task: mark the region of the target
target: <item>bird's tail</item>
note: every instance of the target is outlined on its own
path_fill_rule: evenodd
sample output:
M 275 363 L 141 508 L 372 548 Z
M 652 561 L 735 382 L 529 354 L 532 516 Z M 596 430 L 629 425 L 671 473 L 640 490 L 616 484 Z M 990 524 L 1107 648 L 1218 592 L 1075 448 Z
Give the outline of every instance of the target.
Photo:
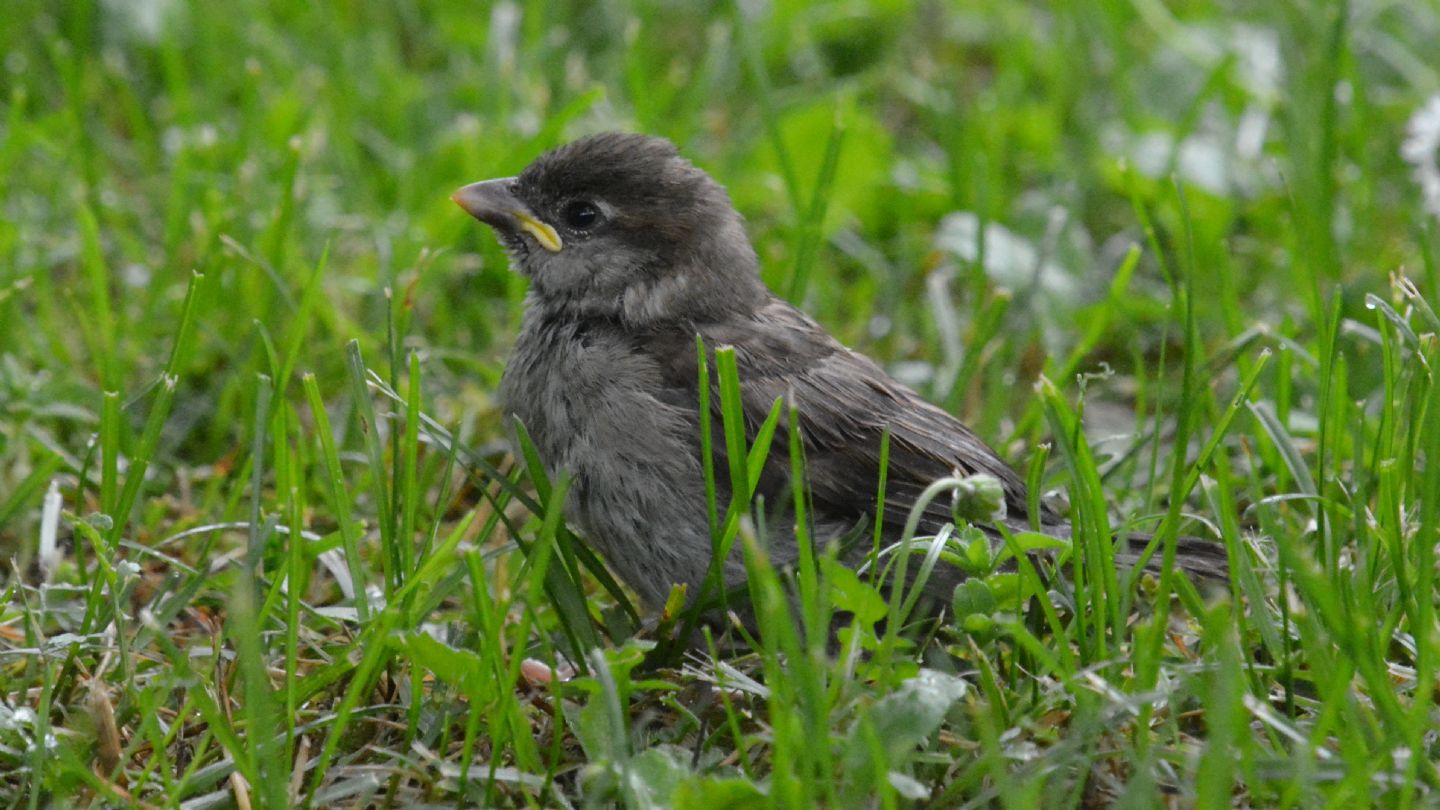
M 1192 537 L 1180 536 L 1177 540 L 1175 566 L 1197 581 L 1229 582 L 1229 566 L 1225 547 L 1221 544 Z M 1145 570 L 1159 574 L 1162 570 L 1164 559 L 1164 547 L 1158 543 L 1151 549 L 1154 535 L 1143 533 L 1133 533 L 1125 536 L 1123 544 L 1118 544 L 1115 553 L 1116 563 L 1133 568 L 1143 557 Z
M 1181 535 L 1176 542 L 1175 568 L 1189 577 L 1196 585 L 1213 587 L 1228 584 L 1230 577 L 1228 558 L 1223 544 Z M 1157 574 L 1161 573 L 1164 562 L 1164 546 L 1154 542 L 1154 535 L 1146 533 L 1128 533 L 1115 545 L 1114 562 L 1123 570 L 1133 569 L 1143 561 L 1144 570 Z M 948 606 L 954 587 L 966 579 L 966 574 L 960 569 L 947 566 L 935 566 L 924 585 L 924 591 L 937 608 Z M 1071 527 L 1067 523 L 1043 525 L 1044 533 L 1059 537 L 1071 537 Z M 916 570 L 913 566 L 906 574 L 912 578 L 916 575 Z M 1007 569 L 1013 570 L 1014 560 L 1006 564 Z

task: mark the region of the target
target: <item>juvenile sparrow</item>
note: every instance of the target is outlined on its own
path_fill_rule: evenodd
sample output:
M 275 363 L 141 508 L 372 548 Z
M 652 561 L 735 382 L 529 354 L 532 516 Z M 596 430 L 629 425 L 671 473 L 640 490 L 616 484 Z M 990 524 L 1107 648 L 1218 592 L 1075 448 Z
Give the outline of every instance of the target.
M 1029 527 L 1026 491 L 1022 479 L 967 427 L 889 376 L 873 361 L 844 347 L 812 319 L 768 290 L 759 278 L 757 257 L 725 190 L 663 138 L 611 133 L 584 138 L 541 155 L 518 176 L 465 185 L 452 196 L 465 211 L 494 229 L 516 269 L 530 281 L 523 326 L 501 383 L 502 406 L 524 424 L 547 466 L 571 474 L 566 516 L 649 605 L 661 606 L 675 583 L 697 594 L 710 564 L 711 540 L 701 454 L 696 334 L 708 348 L 734 346 L 746 419 L 752 434 L 780 397 L 797 409 L 813 510 L 813 536 L 818 543 L 842 536 L 875 513 L 882 434 L 889 430 L 890 444 L 883 531 L 897 540 L 911 506 L 929 483 L 952 474 L 986 473 L 1001 483 L 1007 524 Z M 757 489 L 770 505 L 787 503 L 791 467 L 784 419 Z M 1226 557 L 1218 544 L 1183 539 L 1179 565 L 1194 574 L 1223 577 Z M 777 566 L 792 563 L 799 553 L 788 522 L 770 521 L 767 550 Z M 937 499 L 924 513 L 920 531 L 933 533 L 952 519 L 948 499 Z M 724 441 L 713 444 L 720 509 L 730 501 Z M 726 587 L 743 584 L 746 576 L 738 548 L 723 564 Z M 1118 542 L 1116 559 L 1132 563 L 1148 538 L 1133 535 Z M 1049 532 L 1067 537 L 1069 525 L 1047 509 L 1037 521 Z M 952 570 L 939 581 L 953 585 L 962 575 Z M 715 427 L 720 424 L 718 397 L 712 396 Z

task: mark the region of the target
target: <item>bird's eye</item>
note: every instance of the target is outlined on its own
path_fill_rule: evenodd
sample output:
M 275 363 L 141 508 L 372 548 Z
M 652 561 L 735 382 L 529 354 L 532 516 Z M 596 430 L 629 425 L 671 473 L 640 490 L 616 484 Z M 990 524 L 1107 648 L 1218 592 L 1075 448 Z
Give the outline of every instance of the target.
M 573 229 L 582 230 L 592 227 L 600 220 L 601 215 L 599 209 L 591 202 L 581 200 L 568 203 L 562 211 L 561 215 L 565 225 Z

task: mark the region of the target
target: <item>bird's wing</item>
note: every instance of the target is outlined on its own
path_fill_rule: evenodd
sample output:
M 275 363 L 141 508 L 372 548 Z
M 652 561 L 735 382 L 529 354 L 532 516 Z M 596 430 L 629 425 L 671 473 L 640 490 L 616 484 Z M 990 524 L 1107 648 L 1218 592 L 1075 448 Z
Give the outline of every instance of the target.
M 898 529 L 921 492 L 936 479 L 953 474 L 987 473 L 1002 481 L 1010 520 L 1023 522 L 1026 508 L 1025 485 L 1011 468 L 963 424 L 891 378 L 871 360 L 844 347 L 805 314 L 776 298 L 752 317 L 695 325 L 708 349 L 734 346 L 749 437 L 753 437 L 777 398 L 783 398 L 798 410 L 811 496 L 818 514 L 838 519 L 873 515 L 878 492 L 881 438 L 888 429 L 890 442 L 884 521 Z M 645 348 L 654 352 L 660 368 L 665 400 L 694 408 L 698 402 L 698 363 L 693 334 L 655 341 Z M 781 496 L 789 479 L 788 439 L 783 418 L 759 489 L 769 497 Z M 926 510 L 925 523 L 932 529 L 949 519 L 948 499 L 941 499 Z M 720 424 L 719 396 L 711 396 L 717 432 Z M 723 454 L 723 440 L 711 443 Z

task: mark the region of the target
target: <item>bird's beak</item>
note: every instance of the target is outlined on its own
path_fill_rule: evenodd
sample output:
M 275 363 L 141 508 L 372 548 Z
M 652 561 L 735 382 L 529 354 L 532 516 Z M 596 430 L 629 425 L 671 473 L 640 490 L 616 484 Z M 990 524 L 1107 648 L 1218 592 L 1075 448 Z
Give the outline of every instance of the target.
M 562 247 L 562 240 L 554 228 L 534 215 L 530 210 L 513 192 L 515 178 L 511 177 L 479 182 L 464 186 L 453 193 L 450 198 L 469 214 L 484 223 L 498 229 L 524 231 L 534 238 L 541 247 L 550 252 L 559 252 Z

